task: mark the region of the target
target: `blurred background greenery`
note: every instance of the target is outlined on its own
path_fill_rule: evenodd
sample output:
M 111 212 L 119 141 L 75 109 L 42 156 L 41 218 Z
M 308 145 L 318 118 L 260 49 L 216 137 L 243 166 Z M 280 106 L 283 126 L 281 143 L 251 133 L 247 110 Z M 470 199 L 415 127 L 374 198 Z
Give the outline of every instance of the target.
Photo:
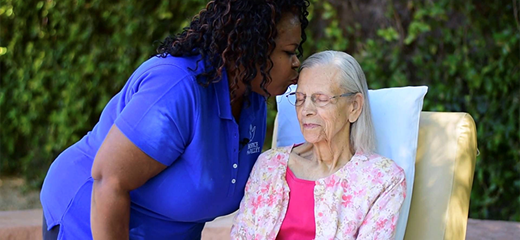
M 443 0 L 429 1 L 407 0 L 311 0 L 308 40 L 305 44 L 305 57 L 314 52 L 327 49 L 342 50 L 354 55 L 365 71 L 369 85 L 372 89 L 410 85 L 429 85 L 429 92 L 425 99 L 423 111 L 463 111 L 471 114 L 477 125 L 479 150 L 470 207 L 470 217 L 520 221 L 520 41 L 519 0 Z M 0 101 L 0 176 L 22 176 L 34 187 L 40 187 L 48 166 L 60 152 L 83 136 L 96 123 L 105 104 L 123 85 L 132 72 L 155 51 L 154 41 L 179 32 L 207 2 L 202 0 L 177 1 L 173 0 L 126 0 L 112 1 L 90 0 L 0 0 L 0 68 L 1 78 Z M 268 120 L 270 134 L 276 110 L 276 102 L 270 98 Z M 270 146 L 269 135 L 264 150 Z

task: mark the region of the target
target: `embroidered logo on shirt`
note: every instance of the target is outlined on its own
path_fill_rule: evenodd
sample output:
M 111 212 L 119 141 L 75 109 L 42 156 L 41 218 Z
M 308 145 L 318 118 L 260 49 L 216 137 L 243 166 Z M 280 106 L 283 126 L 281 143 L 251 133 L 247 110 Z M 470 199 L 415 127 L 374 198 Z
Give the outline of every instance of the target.
M 250 125 L 249 134 L 250 138 L 248 139 L 253 140 L 255 135 L 256 126 L 253 126 L 252 124 Z
M 258 142 L 252 142 L 255 136 L 256 126 L 254 126 L 251 124 L 249 129 L 249 133 L 250 139 L 249 137 L 250 143 L 249 142 L 248 145 L 247 154 L 252 154 L 260 152 L 260 148 Z

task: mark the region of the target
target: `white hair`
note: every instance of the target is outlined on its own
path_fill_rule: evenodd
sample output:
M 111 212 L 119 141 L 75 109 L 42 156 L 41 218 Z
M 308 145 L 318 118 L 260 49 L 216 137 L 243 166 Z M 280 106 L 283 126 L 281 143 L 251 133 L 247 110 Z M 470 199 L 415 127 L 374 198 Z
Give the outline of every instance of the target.
M 356 92 L 361 93 L 364 99 L 364 104 L 360 115 L 356 122 L 352 123 L 350 135 L 350 143 L 356 151 L 360 150 L 366 153 L 372 153 L 375 151 L 376 145 L 374 129 L 371 114 L 370 106 L 368 98 L 368 89 L 366 79 L 362 69 L 358 62 L 349 54 L 342 52 L 329 50 L 313 54 L 302 63 L 301 69 L 313 67 L 319 65 L 333 65 L 337 67 L 340 73 L 336 80 L 339 81 L 340 86 L 348 92 Z

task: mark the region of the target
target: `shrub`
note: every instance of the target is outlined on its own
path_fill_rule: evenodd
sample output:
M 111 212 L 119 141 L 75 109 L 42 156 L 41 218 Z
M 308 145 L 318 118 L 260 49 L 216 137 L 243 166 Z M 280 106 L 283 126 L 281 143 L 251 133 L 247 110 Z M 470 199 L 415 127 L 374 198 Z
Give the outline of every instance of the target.
M 26 0 L 22 1 L 2 0 L 0 7 L 0 21 L 2 25 L 0 32 L 0 68 L 2 72 L 0 96 L 1 115 L 0 142 L 1 151 L 0 173 L 5 174 L 21 174 L 32 181 L 35 186 L 40 185 L 49 165 L 60 152 L 79 139 L 95 125 L 104 106 L 113 95 L 119 91 L 133 71 L 155 51 L 153 42 L 180 31 L 182 26 L 186 26 L 191 18 L 203 5 L 203 1 L 169 1 L 161 0 L 139 1 L 64 0 L 60 1 L 48 1 Z

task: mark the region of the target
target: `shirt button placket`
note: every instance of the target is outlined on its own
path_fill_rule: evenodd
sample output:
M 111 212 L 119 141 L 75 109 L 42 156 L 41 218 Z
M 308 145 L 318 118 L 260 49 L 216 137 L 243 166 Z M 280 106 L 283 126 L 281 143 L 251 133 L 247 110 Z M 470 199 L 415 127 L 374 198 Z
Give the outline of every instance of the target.
M 234 154 L 235 153 L 233 157 L 234 161 L 235 162 L 238 160 L 238 156 L 236 154 L 237 152 L 237 150 L 236 146 L 233 150 Z M 237 163 L 234 163 L 232 166 L 234 170 L 236 170 L 238 166 L 238 164 Z M 234 177 L 231 181 L 232 184 L 235 184 L 236 183 L 236 179 Z M 237 139 L 237 134 L 235 131 L 234 135 L 234 139 Z M 236 175 L 236 171 L 232 174 L 235 175 Z

